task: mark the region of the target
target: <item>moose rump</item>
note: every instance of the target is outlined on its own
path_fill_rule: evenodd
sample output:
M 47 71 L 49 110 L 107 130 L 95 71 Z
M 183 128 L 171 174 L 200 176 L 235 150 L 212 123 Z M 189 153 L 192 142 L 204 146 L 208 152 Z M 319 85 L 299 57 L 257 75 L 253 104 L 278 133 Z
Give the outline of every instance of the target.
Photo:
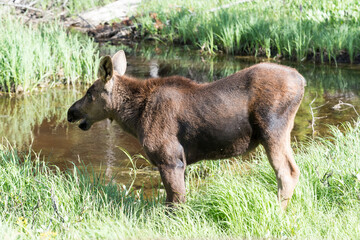
M 258 64 L 212 83 L 198 84 L 186 78 L 178 76 L 148 79 L 143 81 L 125 76 L 126 60 L 124 53 L 120 51 L 112 58 L 104 57 L 100 63 L 99 78 L 89 89 L 86 95 L 71 106 L 68 112 L 68 120 L 72 122 L 83 119 L 79 127 L 85 130 L 89 129 L 92 123 L 107 118 L 114 119 L 126 131 L 138 138 L 151 162 L 158 167 L 167 195 L 167 202 L 171 204 L 185 201 L 185 190 L 184 173 L 187 165 L 200 160 L 226 158 L 243 154 L 261 144 L 265 147 L 270 163 L 275 172 L 278 184 L 278 198 L 283 209 L 287 207 L 288 202 L 292 195 L 300 174 L 293 157 L 290 145 L 290 133 L 293 127 L 295 115 L 301 102 L 304 92 L 305 80 L 295 69 L 271 63 Z

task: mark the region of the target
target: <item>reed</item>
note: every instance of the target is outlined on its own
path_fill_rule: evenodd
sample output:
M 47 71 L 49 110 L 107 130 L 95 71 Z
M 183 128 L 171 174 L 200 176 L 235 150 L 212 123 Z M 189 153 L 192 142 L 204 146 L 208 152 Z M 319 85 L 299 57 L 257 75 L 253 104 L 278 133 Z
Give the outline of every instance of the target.
M 97 47 L 92 40 L 78 34 L 68 34 L 65 29 L 58 24 L 41 24 L 36 26 L 24 24 L 21 20 L 11 16 L 3 14 L 0 19 L 0 31 L 7 34 L 0 34 L 0 91 L 7 92 L 12 92 L 31 91 L 39 87 L 52 87 L 61 84 L 67 84 L 88 83 L 92 82 L 96 75 L 97 67 L 99 56 Z
M 360 48 L 360 30 L 358 22 L 360 14 L 356 0 L 338 1 L 323 0 L 310 3 L 302 0 L 290 1 L 267 1 L 261 0 L 238 4 L 225 8 L 226 4 L 234 3 L 234 1 L 223 1 L 207 0 L 195 1 L 191 0 L 183 1 L 175 1 L 159 0 L 150 2 L 144 1 L 139 8 L 139 23 L 146 22 L 143 26 L 143 33 L 156 34 L 168 41 L 167 35 L 171 33 L 171 41 L 197 46 L 209 53 L 222 51 L 228 53 L 271 57 L 280 57 L 293 60 L 302 61 L 308 59 L 325 62 L 332 62 L 345 61 L 352 62 L 359 60 Z M 163 28 L 156 31 L 150 30 L 155 24 L 148 24 L 153 20 L 147 13 L 156 11 L 159 20 L 166 24 Z

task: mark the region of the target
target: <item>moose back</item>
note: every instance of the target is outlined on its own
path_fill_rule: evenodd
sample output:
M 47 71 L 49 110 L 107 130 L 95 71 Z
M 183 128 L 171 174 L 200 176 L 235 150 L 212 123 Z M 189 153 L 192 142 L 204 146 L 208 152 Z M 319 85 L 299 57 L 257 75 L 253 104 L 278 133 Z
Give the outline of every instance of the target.
M 260 143 L 264 146 L 270 163 L 275 173 L 278 185 L 278 198 L 282 208 L 286 207 L 292 195 L 300 174 L 299 169 L 294 160 L 290 143 L 290 133 L 293 127 L 295 116 L 304 94 L 305 79 L 295 69 L 271 63 L 261 63 L 214 82 L 205 84 L 199 84 L 189 79 L 178 76 L 140 80 L 128 77 L 124 75 L 126 68 L 126 59 L 123 51 L 119 51 L 113 57 L 107 56 L 103 57 L 100 63 L 97 79 L 82 98 L 73 104 L 68 111 L 68 122 L 80 121 L 79 127 L 83 130 L 89 130 L 93 123 L 109 118 L 115 121 L 126 131 L 136 137 L 142 145 L 149 159 L 159 170 L 167 195 L 166 202 L 171 205 L 185 201 L 185 189 L 184 174 L 186 166 L 200 160 L 226 158 L 243 154 L 253 149 Z

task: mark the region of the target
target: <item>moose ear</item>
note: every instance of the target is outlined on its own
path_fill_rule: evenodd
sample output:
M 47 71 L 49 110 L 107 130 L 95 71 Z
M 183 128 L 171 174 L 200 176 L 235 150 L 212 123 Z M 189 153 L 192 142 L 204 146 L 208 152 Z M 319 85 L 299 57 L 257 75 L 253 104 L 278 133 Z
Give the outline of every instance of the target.
M 124 52 L 123 50 L 119 50 L 112 58 L 112 59 L 114 66 L 114 70 L 121 76 L 123 76 L 125 73 L 127 65 L 126 57 Z
M 104 81 L 105 83 L 111 79 L 113 75 L 113 65 L 112 60 L 110 56 L 106 56 L 101 59 L 98 72 L 98 77 Z

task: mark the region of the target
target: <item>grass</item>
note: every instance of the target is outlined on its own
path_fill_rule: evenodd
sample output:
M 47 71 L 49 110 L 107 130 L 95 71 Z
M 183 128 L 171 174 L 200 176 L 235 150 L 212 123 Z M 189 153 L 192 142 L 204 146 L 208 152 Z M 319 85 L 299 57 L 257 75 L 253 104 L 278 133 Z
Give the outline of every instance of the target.
M 41 24 L 36 26 L 24 24 L 21 20 L 9 15 L 3 14 L 0 20 L 0 31 L 7 34 L 0 34 L 0 91 L 7 92 L 12 92 L 31 91 L 39 87 L 51 87 L 60 84 L 90 83 L 95 79 L 99 58 L 98 49 L 92 40 L 78 34 L 68 34 L 65 29 L 58 24 Z
M 206 0 L 196 1 L 192 0 L 180 1 L 156 0 L 158 1 L 143 1 L 139 9 L 138 23 L 143 27 L 143 35 L 158 35 L 168 41 L 173 41 L 196 46 L 206 52 L 213 53 L 221 51 L 232 54 L 240 54 L 273 57 L 279 57 L 301 61 L 308 59 L 324 62 L 348 61 L 352 63 L 359 60 L 360 50 L 360 29 L 359 25 L 360 11 L 356 0 L 336 1 L 325 0 L 308 2 L 300 0 L 284 1 L 267 1 L 261 0 L 232 5 L 228 8 L 214 9 L 236 1 L 225 0 L 221 1 L 213 0 Z M 155 20 L 147 12 L 153 12 L 157 13 L 156 19 L 164 24 L 163 29 L 154 24 Z
M 39 156 L 29 153 L 19 152 L 5 144 L 1 145 L 0 152 L 0 230 L 7 239 L 59 238 L 64 239 L 185 239 L 264 238 L 329 239 L 357 239 L 360 233 L 360 206 L 359 202 L 360 186 L 359 167 L 360 153 L 360 128 L 346 123 L 344 132 L 331 126 L 332 137 L 310 140 L 306 143 L 295 146 L 296 160 L 300 167 L 302 174 L 294 196 L 287 211 L 281 212 L 276 200 L 276 179 L 263 151 L 260 148 L 250 162 L 206 161 L 189 167 L 187 171 L 187 189 L 188 202 L 169 215 L 162 203 L 165 198 L 161 195 L 152 199 L 144 199 L 141 192 L 129 194 L 128 188 L 112 183 L 105 183 L 101 177 L 91 175 L 91 171 L 80 170 L 76 168 L 68 172 L 61 172 L 54 166 L 47 166 Z

